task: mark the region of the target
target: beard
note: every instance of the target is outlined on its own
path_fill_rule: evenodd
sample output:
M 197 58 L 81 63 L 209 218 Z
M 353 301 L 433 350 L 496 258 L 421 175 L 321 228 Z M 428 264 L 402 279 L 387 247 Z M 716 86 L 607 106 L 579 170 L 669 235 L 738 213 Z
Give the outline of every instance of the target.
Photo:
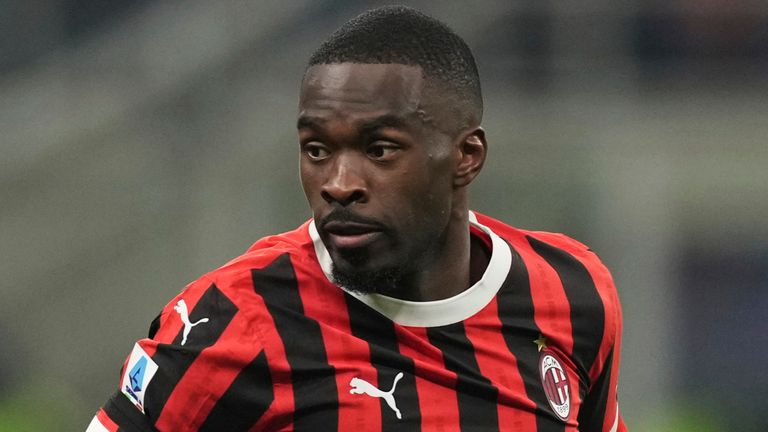
M 407 292 L 409 287 L 413 286 L 416 270 L 406 263 L 400 265 L 369 269 L 364 265 L 368 260 L 367 255 L 364 251 L 360 251 L 345 258 L 346 263 L 342 265 L 332 264 L 332 278 L 335 284 L 347 290 L 360 294 L 379 294 L 391 296 L 396 296 L 400 292 Z
M 406 277 L 403 272 L 396 268 L 388 268 L 371 271 L 343 271 L 334 265 L 332 269 L 332 277 L 334 282 L 339 286 L 347 290 L 360 294 L 373 294 L 373 293 L 393 296 L 405 286 L 410 278 Z

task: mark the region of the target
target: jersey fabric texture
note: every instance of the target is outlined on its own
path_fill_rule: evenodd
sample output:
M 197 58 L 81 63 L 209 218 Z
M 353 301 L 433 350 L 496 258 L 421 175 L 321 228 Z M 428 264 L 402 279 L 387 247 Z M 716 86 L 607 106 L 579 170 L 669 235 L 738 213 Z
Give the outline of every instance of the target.
M 138 341 L 123 367 L 120 388 L 95 415 L 87 431 L 407 431 L 527 431 L 550 432 L 581 431 L 609 432 L 626 430 L 617 410 L 617 383 L 622 320 L 618 299 L 611 275 L 591 250 L 564 235 L 520 230 L 480 214 L 470 213 L 472 235 L 483 240 L 492 254 L 482 280 L 453 298 L 429 302 L 411 302 L 376 294 L 364 295 L 345 291 L 330 282 L 331 261 L 311 220 L 294 231 L 261 239 L 243 255 L 187 286 L 151 324 L 148 338 Z

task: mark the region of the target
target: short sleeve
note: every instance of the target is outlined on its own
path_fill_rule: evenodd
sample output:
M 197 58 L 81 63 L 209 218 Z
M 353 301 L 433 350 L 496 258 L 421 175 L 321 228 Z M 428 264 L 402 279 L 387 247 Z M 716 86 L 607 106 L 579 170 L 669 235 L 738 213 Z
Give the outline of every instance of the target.
M 204 277 L 191 284 L 167 305 L 149 327 L 149 337 L 136 342 L 122 369 L 119 388 L 93 418 L 87 431 L 157 431 L 248 430 L 267 409 L 272 400 L 272 381 L 255 322 L 239 309 L 233 298 L 208 278 Z

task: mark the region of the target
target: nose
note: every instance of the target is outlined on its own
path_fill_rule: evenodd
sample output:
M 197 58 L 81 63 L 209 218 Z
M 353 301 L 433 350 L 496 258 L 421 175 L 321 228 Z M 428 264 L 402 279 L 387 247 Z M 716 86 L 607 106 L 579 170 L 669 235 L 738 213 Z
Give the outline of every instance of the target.
M 367 201 L 367 191 L 363 177 L 360 174 L 360 162 L 346 155 L 341 154 L 336 157 L 333 163 L 328 177 L 322 188 L 321 193 L 322 198 L 330 204 L 338 204 L 345 207 L 354 203 L 361 203 Z

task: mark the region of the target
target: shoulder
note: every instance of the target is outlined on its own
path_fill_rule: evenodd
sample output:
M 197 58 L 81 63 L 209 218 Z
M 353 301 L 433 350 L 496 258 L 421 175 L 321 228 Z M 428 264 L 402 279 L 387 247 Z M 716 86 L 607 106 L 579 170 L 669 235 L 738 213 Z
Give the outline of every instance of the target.
M 492 230 L 507 241 L 517 241 L 523 238 L 544 243 L 552 247 L 560 249 L 565 252 L 589 259 L 595 259 L 599 262 L 600 261 L 588 246 L 564 234 L 541 231 L 534 231 L 517 228 L 493 218 L 476 212 L 473 212 L 478 221 Z
M 577 280 L 582 281 L 581 285 L 593 286 L 601 301 L 601 305 L 605 311 L 607 326 L 619 325 L 615 321 L 620 319 L 620 306 L 614 282 L 610 272 L 606 266 L 593 250 L 581 242 L 561 233 L 525 230 L 511 226 L 485 215 L 475 213 L 478 222 L 486 226 L 510 244 L 519 254 L 533 256 L 538 260 L 542 260 L 556 270 L 561 279 L 569 279 L 562 282 Z
M 607 283 L 611 277 L 607 268 L 593 250 L 581 242 L 561 233 L 525 230 L 511 226 L 485 215 L 474 213 L 478 221 L 489 228 L 501 237 L 514 246 L 526 246 L 531 247 L 542 253 L 550 253 L 556 256 L 571 257 L 578 264 L 585 266 L 593 275 L 599 277 L 595 282 Z
M 293 271 L 292 261 L 306 267 L 315 255 L 306 222 L 294 231 L 267 237 L 258 241 L 242 255 L 190 283 L 165 305 L 160 314 L 151 324 L 148 337 L 138 341 L 123 368 L 121 379 L 121 391 L 139 410 L 140 416 L 128 409 L 133 416 L 152 423 L 159 429 L 196 430 L 201 416 L 188 416 L 188 406 L 211 406 L 212 402 L 221 398 L 240 397 L 238 392 L 245 388 L 236 379 L 247 379 L 256 371 L 263 376 L 267 367 L 266 352 L 274 346 L 273 330 L 262 298 L 255 288 L 258 271 L 272 267 L 276 263 L 289 262 L 288 268 Z M 268 279 L 266 284 L 273 288 L 280 285 Z M 255 391 L 251 382 L 247 383 L 249 395 Z M 271 385 L 265 385 L 264 392 L 271 392 Z M 221 409 L 228 410 L 225 402 Z
M 218 268 L 204 274 L 184 287 L 162 310 L 160 315 L 153 324 L 154 330 L 150 329 L 150 337 L 154 337 L 157 328 L 161 328 L 166 319 L 179 317 L 180 301 L 187 307 L 190 317 L 202 313 L 218 316 L 229 316 L 241 311 L 250 314 L 259 309 L 258 304 L 260 300 L 254 284 L 254 279 L 259 272 L 278 267 L 286 271 L 293 272 L 295 267 L 308 267 L 314 260 L 314 249 L 308 230 L 309 222 L 303 224 L 295 230 L 262 238 L 255 243 L 244 253 Z
M 506 240 L 513 252 L 519 271 L 527 282 L 533 307 L 537 316 L 542 316 L 541 320 L 537 320 L 543 334 L 557 347 L 569 354 L 585 383 L 595 382 L 612 352 L 619 345 L 622 326 L 621 310 L 615 286 L 610 273 L 598 256 L 586 245 L 564 234 L 538 231 L 531 231 L 512 227 L 494 219 L 478 214 L 476 219 Z
M 296 267 L 304 267 L 316 261 L 313 243 L 308 231 L 310 221 L 291 231 L 262 238 L 252 245 L 245 253 L 222 266 L 208 273 L 204 277 L 235 298 L 240 298 L 244 292 L 252 292 L 254 274 L 276 267 L 285 267 L 285 263 L 292 270 Z

